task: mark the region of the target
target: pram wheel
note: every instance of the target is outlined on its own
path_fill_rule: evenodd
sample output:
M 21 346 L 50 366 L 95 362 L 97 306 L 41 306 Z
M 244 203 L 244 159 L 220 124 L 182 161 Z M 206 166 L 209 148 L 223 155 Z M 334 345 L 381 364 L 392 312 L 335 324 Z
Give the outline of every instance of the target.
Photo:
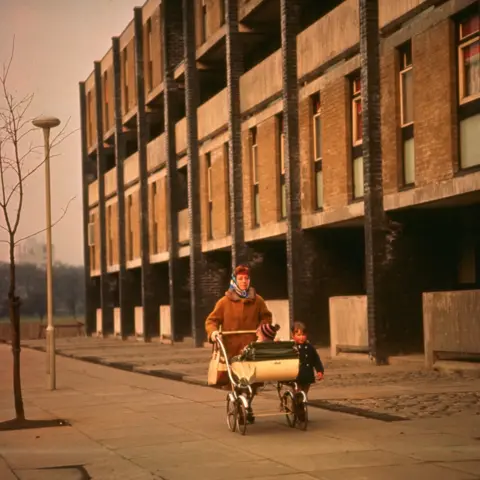
M 296 423 L 296 404 L 295 400 L 291 391 L 285 391 L 282 397 L 282 404 L 284 412 L 286 417 L 287 423 L 289 427 L 294 428 Z
M 295 397 L 295 402 L 296 420 L 297 424 L 300 429 L 305 431 L 307 429 L 308 421 L 308 407 L 306 397 L 303 392 L 298 392 Z
M 227 404 L 226 408 L 227 420 L 227 424 L 231 432 L 235 432 L 237 424 L 238 411 L 237 410 L 237 403 L 233 394 L 229 393 L 227 396 Z
M 241 435 L 245 435 L 247 427 L 248 422 L 247 413 L 247 409 L 244 404 L 239 398 L 237 401 L 237 422 L 238 430 Z

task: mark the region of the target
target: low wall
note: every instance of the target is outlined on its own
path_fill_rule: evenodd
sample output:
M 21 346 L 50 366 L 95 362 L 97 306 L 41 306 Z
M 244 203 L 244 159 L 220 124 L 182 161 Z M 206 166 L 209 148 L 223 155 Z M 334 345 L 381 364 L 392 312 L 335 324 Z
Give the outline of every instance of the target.
M 135 336 L 140 339 L 144 339 L 144 330 L 143 311 L 143 307 L 141 306 L 136 306 L 134 311 L 135 327 Z
M 344 296 L 340 297 L 331 297 L 329 301 L 330 317 L 331 356 L 335 357 L 342 351 L 351 351 L 363 353 L 368 353 L 368 331 L 367 308 L 367 300 L 366 296 Z
M 268 308 L 272 313 L 273 317 L 273 323 L 280 325 L 280 329 L 276 337 L 281 340 L 289 340 L 291 335 L 290 335 L 289 312 L 289 305 L 288 300 L 267 300 L 266 304 Z
M 425 360 L 427 367 L 432 367 L 436 360 L 444 353 L 451 357 L 470 356 L 480 356 L 480 290 L 463 291 L 433 292 L 423 294 L 424 345 L 425 349 Z
M 103 326 L 102 311 L 100 308 L 96 310 L 96 334 L 99 338 L 100 337 L 103 335 Z
M 161 340 L 166 340 L 171 341 L 172 337 L 171 332 L 171 316 L 170 305 L 160 305 L 160 313 L 159 317 L 160 327 L 159 331 Z
M 20 340 L 31 340 L 45 338 L 45 333 L 46 323 L 34 322 L 20 323 Z M 72 322 L 72 324 L 65 324 L 55 325 L 55 337 L 58 338 L 74 337 L 79 336 L 85 336 L 85 329 L 83 323 L 76 324 Z M 8 322 L 2 322 L 0 325 L 0 341 L 7 342 L 11 342 L 11 324 Z
M 122 338 L 122 330 L 121 321 L 120 308 L 116 307 L 115 307 L 113 311 L 114 321 L 114 336 L 117 337 Z

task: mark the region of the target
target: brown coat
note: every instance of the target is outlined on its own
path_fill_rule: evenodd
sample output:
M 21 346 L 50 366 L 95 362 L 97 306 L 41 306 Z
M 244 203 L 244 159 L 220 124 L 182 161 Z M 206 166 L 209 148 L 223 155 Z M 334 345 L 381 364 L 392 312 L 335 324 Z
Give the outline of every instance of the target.
M 256 330 L 260 324 L 267 323 L 272 323 L 272 315 L 261 296 L 257 295 L 254 289 L 250 288 L 248 297 L 244 299 L 238 296 L 236 292 L 229 290 L 226 293 L 217 303 L 213 311 L 208 317 L 205 323 L 206 330 L 209 340 L 212 333 L 217 330 L 222 326 L 222 331 L 252 330 Z M 223 341 L 229 358 L 239 354 L 244 347 L 256 339 L 256 334 L 238 334 L 240 335 L 223 336 Z

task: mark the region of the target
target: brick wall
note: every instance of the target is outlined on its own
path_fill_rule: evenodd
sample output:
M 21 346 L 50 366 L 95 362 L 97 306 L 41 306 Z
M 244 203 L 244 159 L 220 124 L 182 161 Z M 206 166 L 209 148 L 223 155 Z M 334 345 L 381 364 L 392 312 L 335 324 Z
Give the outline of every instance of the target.
M 278 122 L 276 117 L 274 116 L 257 125 L 257 139 L 259 164 L 258 166 L 259 184 L 260 206 L 260 219 L 261 225 L 265 225 L 277 222 L 279 218 L 279 213 L 280 209 L 279 200 L 278 162 L 277 158 L 278 154 L 278 143 L 277 139 L 278 131 Z
M 414 37 L 412 43 L 412 48 L 414 71 L 415 138 L 416 168 L 416 185 L 420 186 L 430 183 L 452 178 L 456 147 L 454 140 L 452 124 L 452 109 L 455 105 L 454 82 L 452 67 L 454 60 L 453 26 L 449 20 L 445 20 L 432 28 Z
M 350 156 L 349 151 L 351 143 L 350 134 L 350 124 L 348 86 L 347 81 L 342 77 L 327 85 L 321 93 L 323 118 L 322 127 L 323 149 L 324 208 L 326 210 L 346 205 L 351 197 L 351 181 L 348 173 L 351 169 L 349 165 Z
M 313 196 L 314 192 L 313 175 L 313 144 L 312 140 L 313 136 L 312 119 L 312 111 L 310 97 L 299 101 L 299 136 L 300 152 L 301 174 L 301 191 L 302 211 L 309 214 L 313 209 Z
M 381 93 L 381 124 L 384 194 L 397 192 L 402 180 L 400 165 L 402 145 L 399 136 L 400 114 L 399 84 L 398 75 L 399 75 L 398 56 L 395 49 L 391 48 L 381 53 L 380 69 Z

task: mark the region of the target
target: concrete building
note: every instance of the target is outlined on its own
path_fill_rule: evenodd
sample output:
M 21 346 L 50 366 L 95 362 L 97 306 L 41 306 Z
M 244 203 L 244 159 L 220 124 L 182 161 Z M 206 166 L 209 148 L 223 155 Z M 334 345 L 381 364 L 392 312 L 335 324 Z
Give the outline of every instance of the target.
M 197 345 L 204 343 L 204 317 L 227 287 L 232 264 L 250 262 L 254 285 L 286 328 L 293 317 L 306 321 L 314 341 L 340 349 L 371 350 L 374 337 L 390 352 L 409 349 L 479 353 L 480 326 L 468 318 L 480 309 L 480 135 L 479 12 L 476 0 L 379 0 L 378 32 L 379 64 L 367 40 L 360 56 L 359 0 L 151 0 L 134 11 L 134 18 L 80 87 L 82 122 L 84 223 L 87 290 L 87 325 L 91 334 L 172 338 L 194 337 Z M 456 345 L 432 344 L 440 333 Z M 377 125 L 379 132 L 362 141 L 366 131 Z

